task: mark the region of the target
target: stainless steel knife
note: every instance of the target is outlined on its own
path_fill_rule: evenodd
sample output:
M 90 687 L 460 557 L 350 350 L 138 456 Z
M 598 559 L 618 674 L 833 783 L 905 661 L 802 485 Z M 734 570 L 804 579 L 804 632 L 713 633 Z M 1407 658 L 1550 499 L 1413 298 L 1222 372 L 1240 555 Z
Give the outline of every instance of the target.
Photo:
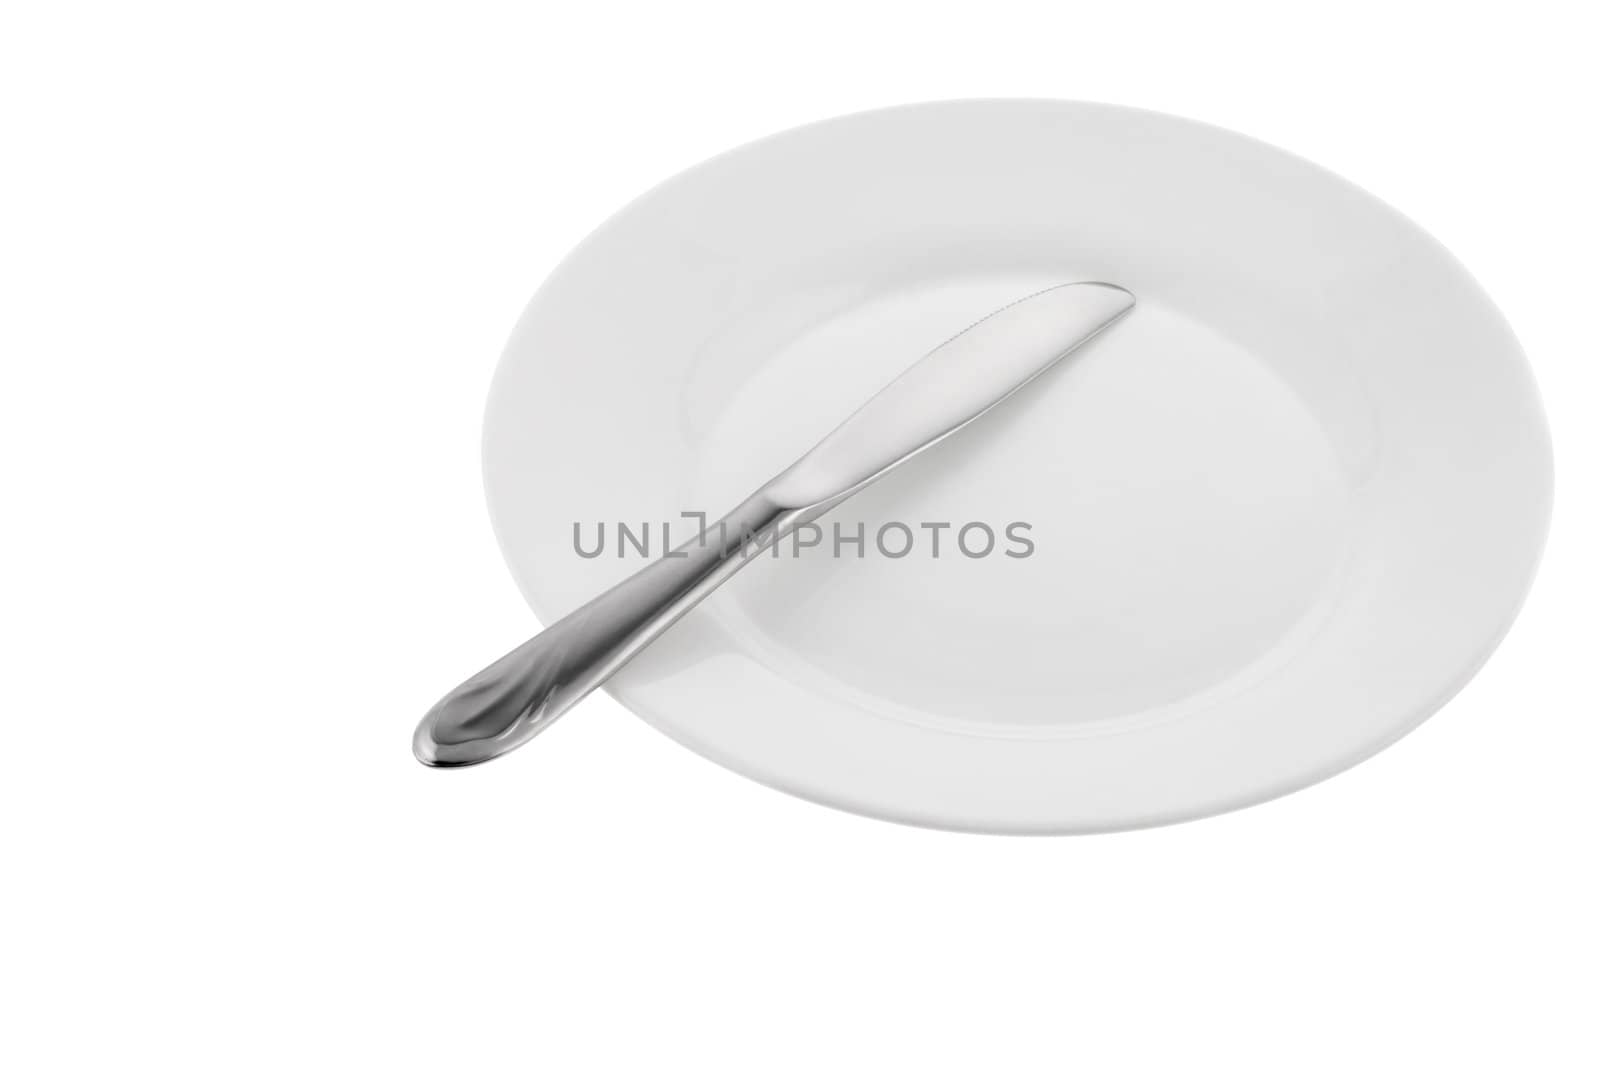
M 419 761 L 432 766 L 469 766 L 501 755 L 525 743 L 603 682 L 753 557 L 750 548 L 768 545 L 817 518 L 919 452 L 972 421 L 1128 313 L 1136 302 L 1131 292 L 1106 283 L 1084 282 L 1055 286 L 998 309 L 923 357 L 890 383 L 800 459 L 696 538 L 590 601 L 461 684 L 428 712 L 416 729 L 412 745 Z

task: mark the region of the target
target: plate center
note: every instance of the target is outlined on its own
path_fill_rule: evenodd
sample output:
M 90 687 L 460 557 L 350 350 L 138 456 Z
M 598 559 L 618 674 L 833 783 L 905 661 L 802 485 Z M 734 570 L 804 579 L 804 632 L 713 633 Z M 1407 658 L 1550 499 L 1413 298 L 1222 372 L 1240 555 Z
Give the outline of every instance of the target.
M 813 546 L 786 548 L 740 573 L 706 608 L 737 645 L 812 688 L 886 714 L 977 733 L 1076 730 L 1152 716 L 1235 683 L 1283 657 L 1331 597 L 1350 531 L 1350 494 L 1332 447 L 1316 418 L 1272 370 L 1271 355 L 1248 352 L 1147 293 L 1134 314 L 977 423 L 935 447 L 823 518 Z M 986 278 L 930 283 L 857 300 L 767 351 L 704 429 L 690 498 L 715 509 L 736 500 L 795 457 L 910 362 L 985 312 L 1062 278 Z M 723 366 L 741 356 L 710 353 L 704 359 Z

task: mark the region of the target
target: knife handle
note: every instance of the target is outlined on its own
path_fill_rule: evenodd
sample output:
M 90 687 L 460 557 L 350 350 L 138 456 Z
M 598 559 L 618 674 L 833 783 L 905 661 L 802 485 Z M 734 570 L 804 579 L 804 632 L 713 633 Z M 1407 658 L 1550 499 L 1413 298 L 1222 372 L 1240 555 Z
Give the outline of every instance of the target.
M 695 539 L 679 547 L 560 620 L 464 682 L 436 704 L 420 722 L 412 740 L 415 757 L 429 766 L 462 766 L 483 762 L 511 751 L 532 738 L 610 676 L 758 553 L 758 549 L 782 539 L 812 511 L 785 506 L 764 487 Z

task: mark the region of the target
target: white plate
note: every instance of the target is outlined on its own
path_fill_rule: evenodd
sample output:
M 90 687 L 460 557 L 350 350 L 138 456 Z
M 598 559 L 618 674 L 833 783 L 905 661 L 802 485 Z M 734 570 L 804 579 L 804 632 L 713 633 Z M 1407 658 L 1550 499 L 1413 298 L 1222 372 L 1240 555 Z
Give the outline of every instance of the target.
M 1091 832 L 1183 820 L 1264 800 L 1350 767 L 1413 728 L 1467 682 L 1506 631 L 1533 577 L 1552 497 L 1548 437 L 1530 372 L 1508 327 L 1462 267 L 1415 225 L 1346 181 L 1270 146 L 1189 120 L 1101 105 L 1039 101 L 933 103 L 852 116 L 783 133 L 716 158 L 657 187 L 604 225 L 555 270 L 519 323 L 497 375 L 486 419 L 486 479 L 494 524 L 518 584 L 546 624 L 643 564 L 616 556 L 616 521 L 691 534 L 679 511 L 722 512 L 800 453 L 904 366 L 985 312 L 1048 284 L 1099 278 L 1134 290 L 1140 305 L 1128 319 L 982 422 L 917 459 L 825 520 L 868 532 L 866 558 L 833 559 L 830 531 L 820 552 L 753 564 L 611 682 L 611 694 L 661 730 L 727 767 L 804 797 L 866 814 L 930 826 L 1009 832 Z M 924 523 L 989 524 L 997 550 L 969 559 L 944 538 L 936 559 Z M 912 553 L 889 559 L 871 544 L 893 520 L 912 527 Z M 611 540 L 599 559 L 575 552 L 574 523 L 590 550 L 604 522 Z M 1007 538 L 1012 522 L 1027 524 L 1032 555 Z

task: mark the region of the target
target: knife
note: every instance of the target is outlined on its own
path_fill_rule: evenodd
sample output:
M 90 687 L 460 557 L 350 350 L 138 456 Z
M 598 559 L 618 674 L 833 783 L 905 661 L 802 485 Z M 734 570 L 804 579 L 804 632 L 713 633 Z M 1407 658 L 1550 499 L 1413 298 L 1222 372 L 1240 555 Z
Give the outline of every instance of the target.
M 413 752 L 423 764 L 445 767 L 470 765 L 493 759 L 527 742 L 614 673 L 756 555 L 748 550 L 768 546 L 822 515 L 918 453 L 972 421 L 1127 314 L 1136 304 L 1132 293 L 1107 283 L 1083 282 L 1056 286 L 1025 297 L 986 316 L 910 366 L 801 458 L 692 541 L 601 594 L 473 676 L 437 703 L 423 718 L 413 735 Z

